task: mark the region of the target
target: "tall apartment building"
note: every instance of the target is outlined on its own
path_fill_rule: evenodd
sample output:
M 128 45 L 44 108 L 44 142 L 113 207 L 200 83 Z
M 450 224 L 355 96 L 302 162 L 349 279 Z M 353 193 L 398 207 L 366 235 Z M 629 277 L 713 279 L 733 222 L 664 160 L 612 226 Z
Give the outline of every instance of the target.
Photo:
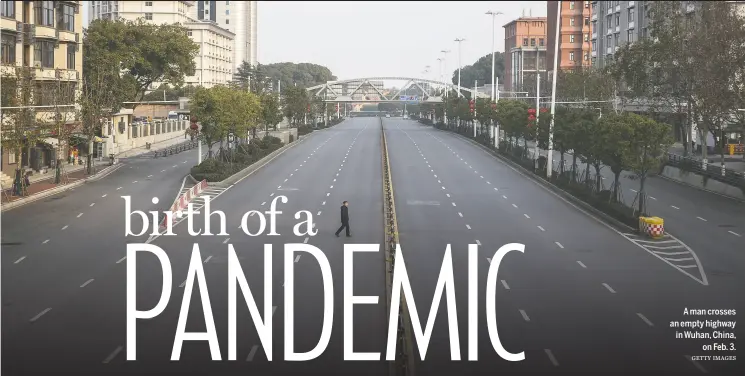
M 81 1 L 3 1 L 0 5 L 0 15 L 1 57 L 0 72 L 4 75 L 15 75 L 17 68 L 24 67 L 29 70 L 32 90 L 31 103 L 24 103 L 19 105 L 32 107 L 37 121 L 41 123 L 52 123 L 58 114 L 47 106 L 60 105 L 70 106 L 70 111 L 63 114 L 65 122 L 74 126 L 80 125 L 74 114 L 74 101 L 81 87 L 82 71 L 82 49 L 83 33 Z M 19 164 L 38 170 L 50 166 L 55 158 L 55 148 L 61 156 L 66 154 L 66 145 L 58 145 L 58 141 L 51 133 L 48 138 L 42 138 L 38 144 L 26 144 L 19 160 L 13 151 L 4 149 L 0 153 L 2 169 L 2 180 L 3 188 L 8 188 L 12 182 L 11 176 Z M 61 102 L 59 96 L 50 93 L 63 93 L 53 88 L 65 87 L 65 93 L 74 93 L 67 103 Z M 13 119 L 6 116 L 2 120 L 6 126 Z M 7 103 L 2 103 L 2 107 L 8 107 Z
M 535 76 L 538 72 L 546 72 L 546 17 L 521 17 L 503 26 L 505 33 L 505 75 L 504 90 L 508 92 L 522 91 L 524 82 L 528 81 L 535 82 L 534 79 L 526 79 L 526 76 Z
M 555 49 L 557 12 L 560 4 L 561 8 L 559 35 L 559 50 L 558 69 L 567 70 L 591 66 L 591 5 L 592 1 L 547 1 L 547 18 L 548 28 L 547 32 L 548 48 L 547 56 L 549 67 L 549 71 L 553 71 L 554 53 Z
M 596 1 L 590 1 L 591 17 L 591 66 L 600 68 L 604 67 L 606 63 L 612 59 L 615 52 L 621 45 L 648 37 L 648 30 L 647 9 L 650 3 L 646 1 Z
M 233 61 L 234 59 L 234 73 L 244 60 L 253 66 L 257 65 L 257 1 L 231 1 L 199 0 L 196 6 L 192 8 L 192 17 L 201 20 L 207 20 L 215 22 L 223 28 L 235 33 Z
M 217 22 L 199 20 L 195 18 L 197 1 L 90 1 L 90 19 L 134 20 L 142 18 L 151 23 L 158 24 L 166 24 L 179 23 L 188 29 L 187 34 L 199 45 L 200 49 L 195 61 L 196 65 L 195 75 L 185 77 L 185 84 L 208 87 L 220 84 L 226 84 L 231 81 L 234 70 L 234 60 L 233 56 L 235 33 L 219 26 Z M 160 81 L 151 85 L 150 89 L 154 89 L 161 85 Z

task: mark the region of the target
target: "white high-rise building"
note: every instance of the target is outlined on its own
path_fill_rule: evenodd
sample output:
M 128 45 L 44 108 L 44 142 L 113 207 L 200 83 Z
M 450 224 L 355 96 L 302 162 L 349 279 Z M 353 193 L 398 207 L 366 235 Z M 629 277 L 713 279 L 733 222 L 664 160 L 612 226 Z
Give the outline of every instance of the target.
M 235 45 L 233 59 L 234 63 L 233 68 L 234 73 L 244 60 L 254 66 L 257 64 L 257 1 L 230 1 L 198 0 L 192 10 L 191 17 L 201 20 L 215 22 L 222 27 L 235 33 Z
M 89 1 L 90 10 L 89 17 L 91 21 L 97 19 L 117 19 L 134 20 L 142 18 L 149 22 L 157 24 L 164 24 L 179 23 L 188 29 L 188 34 L 200 47 L 199 53 L 195 59 L 196 71 L 194 75 L 185 77 L 186 84 L 208 87 L 220 84 L 226 84 L 231 81 L 234 70 L 234 49 L 235 33 L 208 19 L 201 21 L 196 16 L 197 1 Z M 154 89 L 161 85 L 160 81 L 151 85 L 149 89 Z

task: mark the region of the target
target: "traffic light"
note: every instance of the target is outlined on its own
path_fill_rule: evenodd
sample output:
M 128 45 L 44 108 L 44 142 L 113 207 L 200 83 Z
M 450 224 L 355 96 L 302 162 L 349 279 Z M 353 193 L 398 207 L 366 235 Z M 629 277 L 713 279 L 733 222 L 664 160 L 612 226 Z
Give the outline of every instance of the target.
M 471 114 L 474 114 L 475 112 L 475 101 L 470 99 L 469 104 Z

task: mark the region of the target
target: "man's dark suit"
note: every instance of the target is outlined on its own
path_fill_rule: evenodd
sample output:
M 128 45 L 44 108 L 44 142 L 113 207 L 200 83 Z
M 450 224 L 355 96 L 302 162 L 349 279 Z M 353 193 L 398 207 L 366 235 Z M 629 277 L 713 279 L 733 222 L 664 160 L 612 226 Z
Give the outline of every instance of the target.
M 341 226 L 334 235 L 338 236 L 340 232 L 344 229 L 346 229 L 346 236 L 351 236 L 350 233 L 349 221 L 348 208 L 346 205 L 342 205 L 341 208 Z

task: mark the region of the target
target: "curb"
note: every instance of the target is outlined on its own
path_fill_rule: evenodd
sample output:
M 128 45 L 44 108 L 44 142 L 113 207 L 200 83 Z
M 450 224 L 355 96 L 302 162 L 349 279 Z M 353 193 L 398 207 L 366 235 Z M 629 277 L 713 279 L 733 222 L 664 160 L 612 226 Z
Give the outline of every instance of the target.
M 583 210 L 591 212 L 595 215 L 597 220 L 601 220 L 605 223 L 624 230 L 634 232 L 638 230 L 629 226 L 616 219 L 574 196 L 553 184 L 538 177 L 532 172 L 526 169 L 522 166 L 479 143 L 465 136 L 453 132 L 441 130 L 433 127 L 435 130 L 454 134 L 476 145 L 503 163 L 510 166 L 512 169 L 536 183 L 550 190 L 575 206 L 579 206 Z
M 26 205 L 47 197 L 69 190 L 89 182 L 93 182 L 101 179 L 111 174 L 123 166 L 122 164 L 117 164 L 105 168 L 95 175 L 60 187 L 56 187 L 25 198 L 2 205 L 0 212 L 4 212 L 12 210 L 12 209 Z
M 745 203 L 745 200 L 740 198 L 721 193 L 717 192 L 704 188 L 700 187 L 681 181 L 660 174 L 653 176 L 659 178 L 678 184 L 704 192 L 722 197 L 728 199 L 736 201 L 736 202 Z M 674 165 L 670 167 L 675 167 Z
M 219 182 L 207 182 L 210 184 L 220 187 L 226 187 L 237 184 L 237 183 L 251 175 L 255 172 L 260 169 L 286 151 L 308 139 L 308 137 L 303 137 L 272 152 L 261 159 L 253 163 L 242 170 Z M 312 132 L 309 136 L 316 132 Z

